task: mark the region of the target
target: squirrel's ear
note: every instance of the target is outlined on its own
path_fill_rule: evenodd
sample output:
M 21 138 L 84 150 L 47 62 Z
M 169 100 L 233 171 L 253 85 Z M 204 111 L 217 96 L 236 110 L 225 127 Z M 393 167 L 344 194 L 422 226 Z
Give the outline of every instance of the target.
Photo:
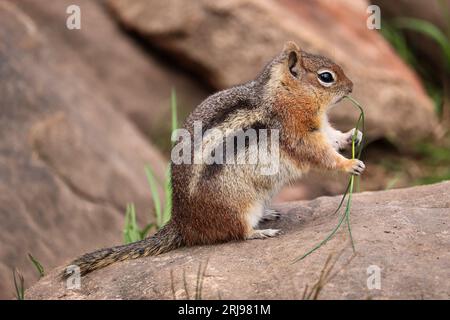
M 284 52 L 295 51 L 299 53 L 300 53 L 301 49 L 299 47 L 295 42 L 291 41 L 287 41 L 284 46 L 283 50 Z
M 291 41 L 288 41 L 284 46 L 283 52 L 286 54 L 287 60 L 288 68 L 290 72 L 294 77 L 298 77 L 299 74 L 301 70 L 300 71 L 301 65 L 301 51 L 300 49 L 295 42 Z

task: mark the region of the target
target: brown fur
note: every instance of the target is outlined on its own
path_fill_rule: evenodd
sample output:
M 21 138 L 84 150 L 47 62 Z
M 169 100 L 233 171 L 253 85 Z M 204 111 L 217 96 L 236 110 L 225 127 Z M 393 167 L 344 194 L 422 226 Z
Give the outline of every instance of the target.
M 339 170 L 359 174 L 365 168 L 361 162 L 344 158 L 336 150 L 348 143 L 350 132 L 344 133 L 331 128 L 326 117 L 327 109 L 351 91 L 353 86 L 340 67 L 328 59 L 302 52 L 294 42 L 288 42 L 281 53 L 270 62 L 255 80 L 212 95 L 196 108 L 188 118 L 184 126 L 192 135 L 195 121 L 202 121 L 205 130 L 214 128 L 233 129 L 258 127 L 280 130 L 280 171 L 273 176 L 257 175 L 255 165 L 238 165 L 172 164 L 173 203 L 171 222 L 154 236 L 137 243 L 101 250 L 83 256 L 72 263 L 81 267 L 82 275 L 117 261 L 162 253 L 182 246 L 191 246 L 274 236 L 279 230 L 255 230 L 258 221 L 264 217 L 264 210 L 273 195 L 285 184 L 297 179 L 311 167 Z M 318 72 L 322 69 L 331 70 L 338 79 L 332 86 L 325 86 L 318 81 Z

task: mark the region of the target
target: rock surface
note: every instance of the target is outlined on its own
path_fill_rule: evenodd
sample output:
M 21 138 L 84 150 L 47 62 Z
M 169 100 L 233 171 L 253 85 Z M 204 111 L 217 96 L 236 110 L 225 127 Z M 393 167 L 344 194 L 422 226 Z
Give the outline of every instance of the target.
M 327 55 L 341 65 L 354 84 L 354 96 L 366 107 L 367 133 L 370 139 L 386 137 L 403 147 L 431 133 L 437 125 L 431 101 L 426 95 L 416 76 L 395 54 L 389 45 L 376 30 L 369 30 L 366 25 L 368 2 L 363 0 L 355 1 L 330 1 L 326 0 L 310 1 L 278 0 L 269 1 L 247 0 L 190 1 L 174 0 L 169 1 L 145 0 L 108 0 L 111 6 L 126 28 L 137 31 L 150 43 L 164 50 L 219 89 L 253 79 L 267 62 L 281 50 L 285 41 L 294 40 L 306 51 Z M 335 108 L 333 119 L 344 128 L 352 127 L 356 121 L 356 112 L 348 107 Z
M 356 247 L 356 254 L 353 258 L 345 225 L 330 242 L 302 261 L 292 264 L 293 259 L 303 254 L 323 239 L 336 225 L 339 216 L 332 215 L 341 197 L 322 197 L 312 201 L 288 203 L 278 206 L 283 213 L 281 220 L 269 223 L 264 227 L 281 228 L 284 234 L 276 238 L 180 249 L 163 255 L 119 263 L 93 273 L 82 279 L 81 288 L 77 290 L 65 290 L 65 284 L 56 278 L 61 268 L 56 269 L 26 292 L 27 299 L 161 299 L 186 298 L 186 290 L 190 298 L 194 298 L 196 292 L 201 292 L 201 299 L 301 299 L 307 285 L 306 293 L 312 293 L 311 289 L 316 283 L 329 255 L 333 254 L 332 261 L 337 261 L 330 272 L 331 278 L 318 293 L 318 298 L 327 299 L 450 299 L 450 229 L 450 182 L 434 185 L 387 191 L 358 194 L 354 196 L 351 214 L 351 224 Z M 371 274 L 378 266 L 381 272 L 380 289 L 368 289 L 368 270 Z M 197 284 L 199 265 L 201 269 L 202 286 Z
M 178 115 L 181 120 L 210 93 L 210 92 L 189 75 L 174 67 L 173 63 L 166 61 L 162 55 L 158 56 L 151 50 L 133 40 L 132 35 L 125 34 L 111 16 L 103 0 L 81 0 L 76 2 L 82 13 L 81 30 L 71 31 L 64 26 L 67 18 L 66 8 L 74 2 L 67 0 L 59 1 L 51 6 L 44 6 L 31 0 L 22 0 L 18 3 L 24 11 L 30 15 L 39 29 L 44 31 L 46 35 L 55 46 L 64 46 L 72 51 L 91 71 L 93 75 L 103 83 L 103 87 L 114 108 L 125 113 L 138 127 L 145 135 L 150 136 L 159 147 L 166 147 L 170 145 L 170 96 L 172 88 L 176 90 L 178 101 Z
M 76 1 L 82 7 L 82 29 L 70 31 L 66 27 L 66 9 L 73 1 L 57 1 L 51 5 L 37 1 L 25 0 L 18 1 L 0 0 L 0 168 L 0 297 L 10 299 L 13 295 L 12 269 L 16 267 L 23 273 L 28 285 L 37 278 L 35 269 L 26 256 L 30 252 L 47 268 L 54 267 L 69 257 L 121 240 L 125 207 L 128 202 L 136 203 L 138 214 L 146 222 L 151 216 L 151 197 L 143 169 L 145 164 L 151 164 L 160 182 L 164 177 L 166 161 L 154 146 L 142 133 L 157 123 L 161 129 L 161 117 L 168 117 L 164 122 L 170 125 L 169 100 L 171 87 L 175 84 L 182 99 L 192 92 L 193 101 L 203 96 L 203 91 L 182 76 L 168 69 L 137 47 L 125 36 L 100 2 L 84 0 Z M 140 118 L 138 127 L 131 119 Z

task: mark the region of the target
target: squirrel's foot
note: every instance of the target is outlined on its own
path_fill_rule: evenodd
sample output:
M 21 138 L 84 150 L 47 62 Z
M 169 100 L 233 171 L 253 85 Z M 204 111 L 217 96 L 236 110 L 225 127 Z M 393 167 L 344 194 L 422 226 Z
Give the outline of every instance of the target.
M 365 169 L 365 165 L 361 160 L 355 159 L 350 159 L 352 160 L 347 160 L 349 161 L 349 165 L 347 166 L 346 171 L 354 175 L 355 175 L 359 176 L 364 170 Z
M 356 129 L 355 128 L 343 134 L 343 140 L 341 141 L 340 146 L 341 149 L 345 149 L 351 146 L 352 144 L 353 137 L 355 134 Z M 361 142 L 363 137 L 363 133 L 359 130 L 357 130 L 355 140 L 355 145 L 359 145 Z
M 272 237 L 274 237 L 280 234 L 282 232 L 278 229 L 264 229 L 262 230 L 253 230 L 253 231 L 248 237 L 247 235 L 247 240 L 258 239 L 264 239 Z
M 268 209 L 267 207 L 264 211 L 261 221 L 271 221 L 280 219 L 281 213 L 273 209 Z

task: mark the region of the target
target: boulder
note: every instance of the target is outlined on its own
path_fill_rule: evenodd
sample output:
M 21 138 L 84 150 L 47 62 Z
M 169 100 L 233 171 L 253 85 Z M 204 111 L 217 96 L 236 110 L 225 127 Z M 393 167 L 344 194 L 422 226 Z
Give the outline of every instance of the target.
M 264 224 L 263 228 L 279 228 L 283 230 L 283 234 L 275 238 L 179 249 L 162 255 L 117 263 L 92 273 L 81 279 L 81 288 L 72 290 L 66 289 L 66 284 L 57 277 L 62 268 L 55 269 L 26 292 L 26 299 L 200 299 L 367 299 L 448 299 L 450 295 L 450 235 L 449 231 L 450 209 L 450 181 L 441 184 L 378 192 L 368 192 L 354 195 L 351 212 L 351 225 L 357 252 L 353 255 L 345 224 L 329 242 L 301 261 L 292 262 L 324 239 L 337 224 L 340 214 L 333 215 L 341 197 L 322 197 L 314 200 L 281 204 L 276 208 L 283 213 L 280 220 Z
M 51 42 L 63 45 L 74 52 L 101 82 L 115 109 L 125 113 L 130 120 L 161 149 L 167 151 L 170 145 L 171 123 L 170 97 L 172 88 L 176 92 L 178 103 L 178 116 L 181 120 L 210 93 L 209 89 L 194 79 L 191 75 L 177 67 L 163 55 L 134 39 L 133 34 L 124 33 L 123 29 L 113 20 L 103 0 L 81 0 L 76 3 L 81 9 L 81 30 L 68 30 L 65 26 L 67 17 L 66 8 L 74 2 L 67 0 L 59 1 L 51 6 L 46 6 L 31 0 L 25 0 L 18 3 L 24 11 L 29 13 L 39 27 L 39 30 L 44 29 Z
M 254 78 L 268 61 L 281 50 L 285 41 L 294 40 L 306 51 L 326 55 L 341 65 L 354 84 L 354 96 L 365 106 L 367 135 L 371 139 L 388 138 L 402 148 L 419 139 L 434 133 L 437 123 L 432 104 L 416 75 L 402 61 L 377 31 L 368 29 L 366 23 L 368 2 L 364 0 L 335 2 L 326 0 L 312 1 L 277 0 L 269 1 L 247 0 L 190 1 L 174 0 L 167 1 L 146 0 L 108 0 L 109 5 L 126 28 L 137 32 L 150 44 L 166 52 L 204 79 L 215 88 L 222 89 Z M 340 108 L 335 108 L 332 119 L 342 128 L 354 127 L 358 113 L 347 105 Z
M 122 241 L 125 207 L 130 201 L 136 204 L 141 223 L 153 219 L 152 202 L 143 167 L 148 163 L 154 170 L 159 185 L 165 177 L 166 161 L 133 119 L 139 118 L 148 130 L 155 121 L 162 122 L 163 108 L 168 109 L 172 83 L 191 92 L 203 92 L 187 80 L 150 57 L 121 31 L 110 17 L 100 1 L 76 1 L 82 7 L 82 30 L 70 30 L 66 29 L 66 9 L 73 1 L 58 1 L 50 5 L 28 0 L 17 1 L 0 0 L 0 143 L 0 214 L 2 218 L 0 229 L 0 298 L 11 298 L 13 294 L 12 270 L 16 267 L 24 274 L 27 286 L 37 279 L 36 272 L 26 253 L 31 253 L 48 269 L 62 263 L 65 259 L 99 247 Z M 170 116 L 165 122 L 170 126 Z

